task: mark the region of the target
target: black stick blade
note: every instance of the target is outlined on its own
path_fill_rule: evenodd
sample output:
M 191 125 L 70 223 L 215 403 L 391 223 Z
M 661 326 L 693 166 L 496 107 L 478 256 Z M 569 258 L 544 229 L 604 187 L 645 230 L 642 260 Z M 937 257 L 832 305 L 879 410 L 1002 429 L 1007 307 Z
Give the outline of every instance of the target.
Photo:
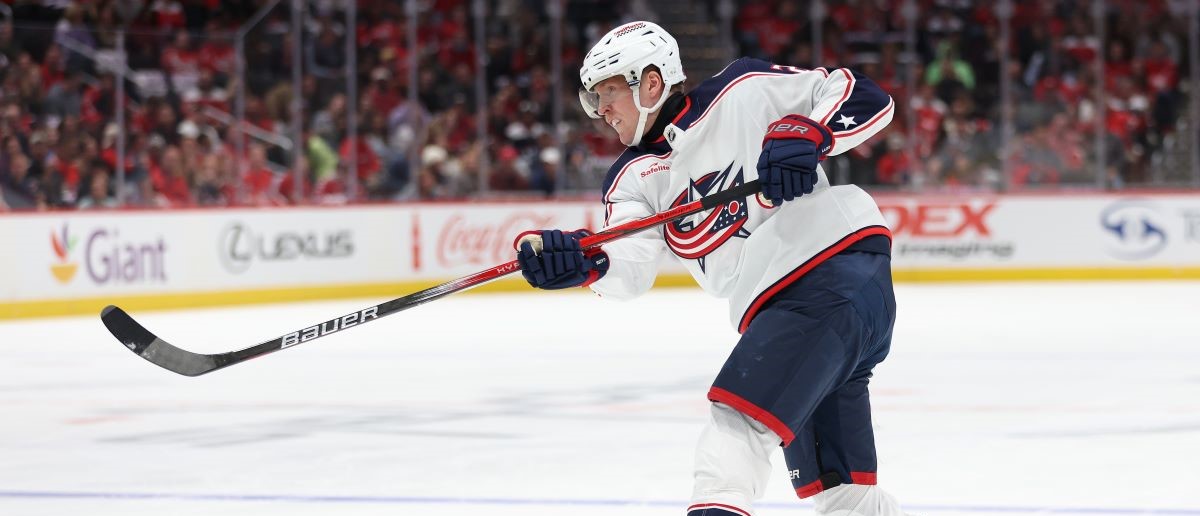
M 101 319 L 112 335 L 128 348 L 143 358 L 163 368 L 185 376 L 198 376 L 220 368 L 220 355 L 207 355 L 190 352 L 174 346 L 160 339 L 137 322 L 119 307 L 109 305 L 102 310 Z

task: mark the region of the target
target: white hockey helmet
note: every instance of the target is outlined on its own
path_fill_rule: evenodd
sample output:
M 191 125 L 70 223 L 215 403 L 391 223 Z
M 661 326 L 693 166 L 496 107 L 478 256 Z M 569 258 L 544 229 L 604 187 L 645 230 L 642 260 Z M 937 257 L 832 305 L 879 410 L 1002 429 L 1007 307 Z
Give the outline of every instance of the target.
M 670 34 L 657 24 L 646 21 L 635 21 L 615 28 L 602 37 L 584 58 L 580 71 L 581 87 L 579 96 L 582 107 L 591 118 L 599 118 L 600 99 L 594 88 L 600 81 L 617 76 L 623 76 L 632 91 L 635 106 L 641 113 L 631 146 L 639 144 L 648 114 L 659 109 L 669 95 L 665 91 L 653 107 L 645 108 L 640 103 L 638 88 L 645 69 L 650 66 L 656 66 L 664 81 L 666 91 L 685 80 L 677 42 Z

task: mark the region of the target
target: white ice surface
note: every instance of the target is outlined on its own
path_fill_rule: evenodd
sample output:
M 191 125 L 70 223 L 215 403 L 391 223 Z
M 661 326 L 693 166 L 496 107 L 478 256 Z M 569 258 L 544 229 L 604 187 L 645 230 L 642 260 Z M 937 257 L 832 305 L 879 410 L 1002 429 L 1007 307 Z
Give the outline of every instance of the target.
M 707 387 L 737 336 L 726 324 L 724 304 L 693 290 L 661 290 L 629 303 L 608 302 L 587 294 L 465 295 L 452 297 L 197 379 L 173 375 L 136 357 L 110 337 L 96 316 L 0 323 L 0 516 L 105 515 L 681 515 L 690 492 L 692 449 L 705 416 Z M 891 355 L 872 380 L 880 483 L 913 514 L 952 515 L 1073 514 L 1077 515 L 1200 514 L 1200 282 L 898 285 L 900 316 Z M 195 352 L 234 350 L 378 302 L 370 300 L 132 314 L 163 338 Z M 811 506 L 792 495 L 780 453 L 775 456 L 776 474 L 758 515 L 811 514 Z

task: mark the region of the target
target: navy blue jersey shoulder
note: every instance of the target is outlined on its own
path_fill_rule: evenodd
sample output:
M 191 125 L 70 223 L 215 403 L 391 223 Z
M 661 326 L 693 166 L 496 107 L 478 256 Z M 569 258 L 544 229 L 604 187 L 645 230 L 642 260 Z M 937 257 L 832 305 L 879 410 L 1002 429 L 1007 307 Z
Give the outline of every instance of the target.
M 866 76 L 848 68 L 844 71 L 849 73 L 853 80 L 853 90 L 849 97 L 840 105 L 836 111 L 828 115 L 826 125 L 836 133 L 857 130 L 877 115 L 886 110 L 891 102 L 891 98 L 889 94 L 881 89 L 876 83 Z
M 627 147 L 618 157 L 610 167 L 605 178 L 602 189 L 602 200 L 607 202 L 607 196 L 618 176 L 623 168 L 636 158 L 648 155 L 654 155 L 663 156 L 670 152 L 670 147 L 665 143 L 660 143 L 656 144 L 641 145 L 634 147 Z
M 602 189 L 602 200 L 607 201 L 607 196 L 613 185 L 619 172 L 623 168 L 633 159 L 645 153 L 638 152 L 633 148 L 626 148 L 611 165 L 606 175 Z
M 790 69 L 777 66 L 767 61 L 746 57 L 742 57 L 732 62 L 718 74 L 703 81 L 687 95 L 690 100 L 690 107 L 674 125 L 685 129 L 696 121 L 713 103 L 724 90 L 744 76 L 755 73 L 770 73 L 784 75 L 795 73 Z

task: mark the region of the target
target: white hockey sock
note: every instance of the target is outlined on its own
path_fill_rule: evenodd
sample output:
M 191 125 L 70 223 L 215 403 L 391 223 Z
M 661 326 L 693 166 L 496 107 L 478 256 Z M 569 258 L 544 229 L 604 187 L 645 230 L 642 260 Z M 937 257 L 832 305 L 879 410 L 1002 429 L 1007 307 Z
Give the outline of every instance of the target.
M 817 514 L 823 516 L 908 516 L 901 509 L 893 497 L 874 485 L 843 484 L 814 495 L 813 500 Z
M 759 423 L 724 404 L 715 403 L 711 405 L 710 420 L 702 433 L 697 447 L 695 466 L 695 481 L 691 507 L 695 508 L 715 505 L 729 512 L 750 515 L 752 502 L 763 495 L 771 470 L 770 456 L 782 441 L 775 433 Z

